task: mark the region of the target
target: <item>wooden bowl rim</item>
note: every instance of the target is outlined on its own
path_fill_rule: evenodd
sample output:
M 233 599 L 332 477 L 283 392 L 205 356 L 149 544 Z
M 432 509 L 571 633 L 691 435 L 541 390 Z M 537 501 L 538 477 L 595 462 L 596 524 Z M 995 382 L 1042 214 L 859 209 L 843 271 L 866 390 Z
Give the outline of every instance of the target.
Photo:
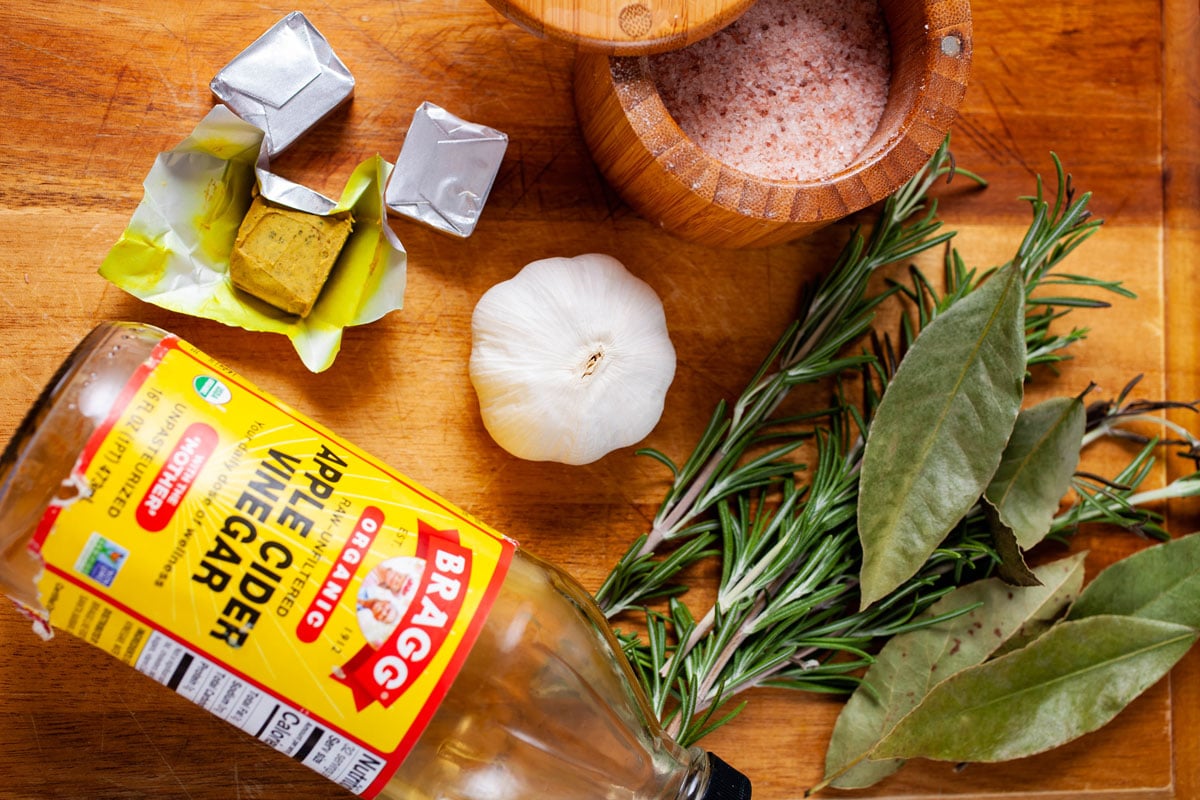
M 671 0 L 680 6 L 679 12 L 655 23 L 649 32 L 639 35 L 612 36 L 611 24 L 602 23 L 632 9 L 647 9 L 654 6 L 657 13 L 669 10 L 672 3 L 647 3 L 642 0 L 618 0 L 622 8 L 616 15 L 603 13 L 596 9 L 586 11 L 587 0 L 486 0 L 498 12 L 528 32 L 540 38 L 575 47 L 585 52 L 617 56 L 632 56 L 653 54 L 683 48 L 713 34 L 732 23 L 753 5 L 755 0 Z M 574 14 L 550 14 L 549 9 L 574 8 Z M 602 0 L 592 0 L 592 4 L 603 5 Z

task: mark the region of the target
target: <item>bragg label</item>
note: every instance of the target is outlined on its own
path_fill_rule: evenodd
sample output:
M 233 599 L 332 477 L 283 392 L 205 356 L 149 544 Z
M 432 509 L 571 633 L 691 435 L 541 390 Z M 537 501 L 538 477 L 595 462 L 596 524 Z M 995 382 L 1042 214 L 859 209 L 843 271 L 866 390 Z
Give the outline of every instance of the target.
M 281 404 L 171 336 L 129 383 L 110 416 L 91 439 L 72 476 L 86 496 L 48 511 L 31 545 L 47 564 L 39 589 L 53 625 L 76 634 L 361 796 L 375 797 L 416 741 L 460 668 L 503 581 L 515 544 Z

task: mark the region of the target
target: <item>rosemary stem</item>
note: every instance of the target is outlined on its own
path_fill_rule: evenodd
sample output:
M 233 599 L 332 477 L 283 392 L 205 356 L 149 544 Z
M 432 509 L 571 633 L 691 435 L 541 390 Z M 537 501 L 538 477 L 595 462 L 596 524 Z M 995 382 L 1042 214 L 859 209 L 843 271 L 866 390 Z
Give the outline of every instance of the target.
M 715 606 L 709 608 L 706 614 L 695 626 L 686 640 L 678 645 L 675 651 L 665 662 L 659 673 L 664 677 L 669 673 L 675 661 L 686 656 L 711 630 L 715 622 Z
M 726 691 L 714 692 L 714 688 L 722 675 L 728 663 L 748 636 L 748 628 L 744 623 L 729 639 L 710 666 L 700 684 L 697 694 L 698 710 L 706 710 L 710 704 L 721 696 L 727 696 Z M 761 612 L 766 603 L 761 596 L 755 601 L 755 608 L 749 616 L 754 617 Z
M 1135 507 L 1141 507 L 1167 500 L 1194 496 L 1200 493 L 1200 481 L 1183 481 L 1177 480 L 1161 488 L 1136 493 L 1127 498 L 1128 504 Z
M 671 506 L 669 511 L 654 522 L 638 553 L 638 557 L 645 557 L 654 553 L 679 525 L 691 518 L 696 500 L 707 485 L 711 477 L 726 454 L 723 449 L 713 453 L 691 482 L 684 494 Z
M 1103 422 L 1085 434 L 1083 441 L 1085 447 L 1098 439 L 1114 435 L 1120 430 L 1125 423 L 1140 421 L 1168 428 L 1186 442 L 1195 443 L 1197 439 L 1186 428 L 1165 417 L 1152 414 L 1133 414 L 1118 417 Z

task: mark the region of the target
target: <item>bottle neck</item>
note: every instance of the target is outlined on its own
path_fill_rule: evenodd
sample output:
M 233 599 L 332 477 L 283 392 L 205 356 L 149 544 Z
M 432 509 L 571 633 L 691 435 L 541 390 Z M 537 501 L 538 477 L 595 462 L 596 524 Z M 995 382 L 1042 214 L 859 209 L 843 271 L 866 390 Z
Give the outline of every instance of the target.
M 691 759 L 691 770 L 678 795 L 678 800 L 751 800 L 751 784 L 747 777 L 711 752 L 706 752 L 696 747 L 691 747 L 688 752 Z
M 144 362 L 165 332 L 149 326 L 118 323 L 100 323 L 71 353 L 38 398 L 0 456 L 0 592 L 34 610 L 40 606 L 34 583 L 42 565 L 26 548 L 47 506 L 53 502 L 61 503 L 84 493 L 84 488 L 68 484 L 73 464 L 95 429 L 105 420 L 119 393 L 138 366 Z

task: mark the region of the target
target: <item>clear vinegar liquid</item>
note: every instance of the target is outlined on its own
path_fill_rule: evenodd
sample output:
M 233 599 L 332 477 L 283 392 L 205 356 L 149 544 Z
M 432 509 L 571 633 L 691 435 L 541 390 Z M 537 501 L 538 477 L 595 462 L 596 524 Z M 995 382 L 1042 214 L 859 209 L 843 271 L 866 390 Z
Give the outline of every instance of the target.
M 689 798 L 697 795 L 706 776 L 703 752 L 684 750 L 662 733 L 623 659 L 617 657 L 617 644 L 586 593 L 570 578 L 534 557 L 518 552 L 489 617 L 463 668 L 424 734 L 381 796 L 390 800 L 636 800 Z

